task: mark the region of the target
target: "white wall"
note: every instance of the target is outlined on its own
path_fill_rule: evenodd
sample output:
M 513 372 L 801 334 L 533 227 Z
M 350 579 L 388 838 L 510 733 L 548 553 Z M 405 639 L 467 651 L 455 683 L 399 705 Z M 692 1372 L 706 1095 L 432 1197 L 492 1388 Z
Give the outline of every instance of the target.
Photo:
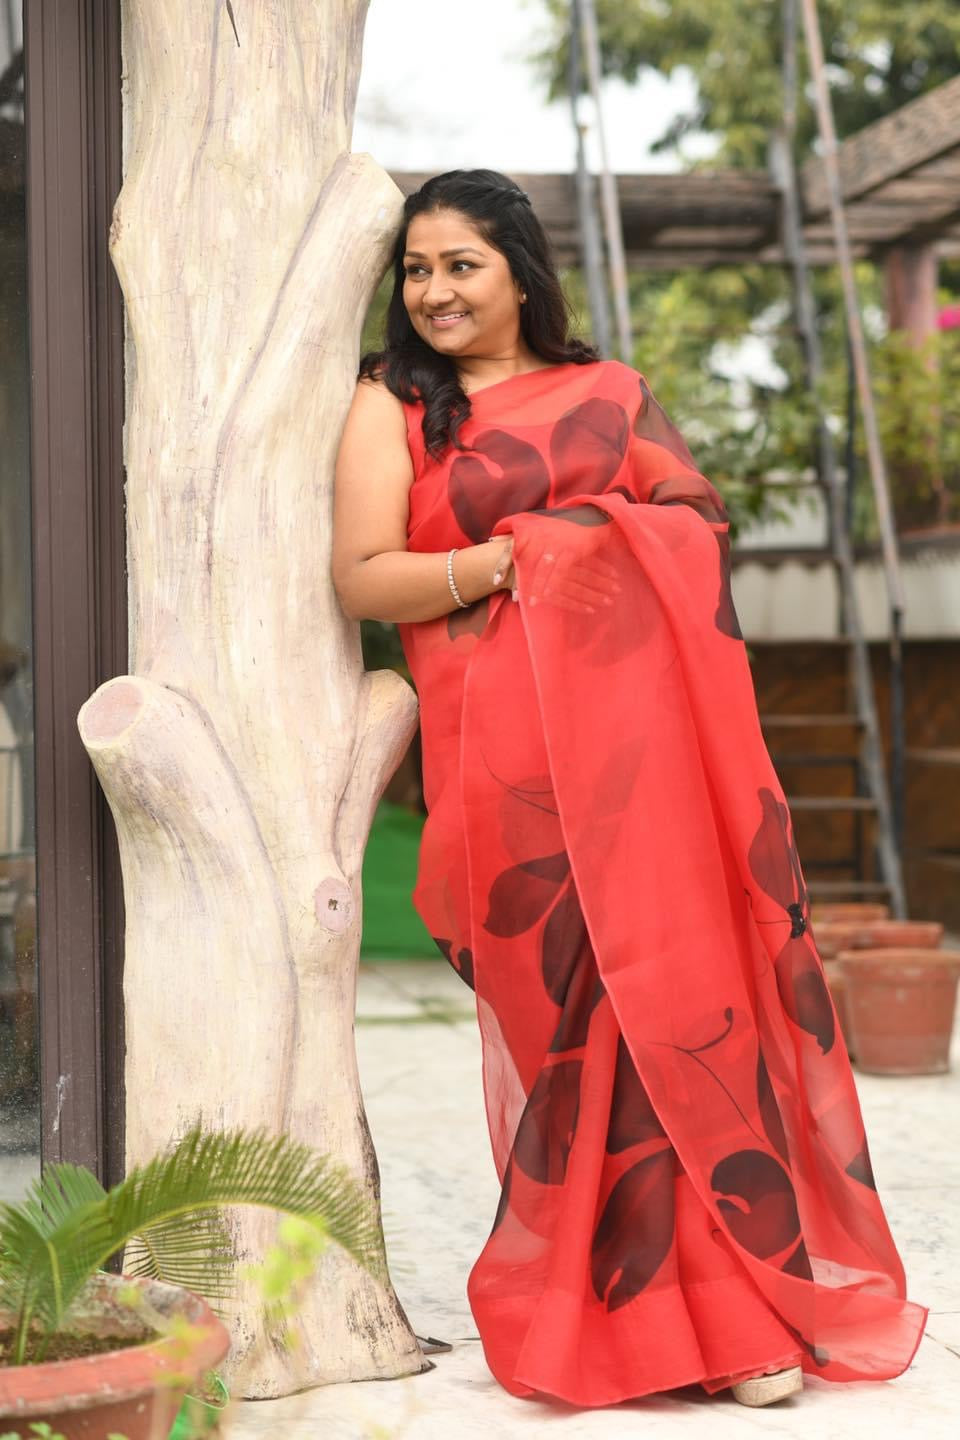
M 812 640 L 838 637 L 836 580 L 831 562 L 819 556 L 808 561 L 797 558 L 774 563 L 735 552 L 732 585 L 735 604 L 745 638 L 760 640 Z M 903 632 L 905 639 L 960 639 L 960 536 L 957 543 L 906 548 L 901 557 L 905 607 Z M 884 570 L 878 556 L 856 562 L 856 586 L 866 638 L 880 640 L 889 636 L 888 607 Z

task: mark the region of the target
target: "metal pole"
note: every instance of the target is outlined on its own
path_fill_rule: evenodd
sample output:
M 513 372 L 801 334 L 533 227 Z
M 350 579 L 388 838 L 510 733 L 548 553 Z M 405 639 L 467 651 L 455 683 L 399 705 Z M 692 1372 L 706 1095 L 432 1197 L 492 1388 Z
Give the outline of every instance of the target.
M 783 59 L 784 121 L 771 146 L 772 169 L 781 191 L 783 210 L 783 244 L 793 272 L 797 318 L 807 372 L 817 411 L 818 468 L 829 506 L 831 551 L 837 578 L 841 632 L 850 638 L 850 663 L 858 713 L 863 723 L 862 757 L 877 810 L 877 847 L 894 914 L 900 919 L 906 914 L 895 806 L 891 805 L 884 768 L 881 738 L 868 651 L 862 627 L 854 579 L 854 563 L 845 511 L 846 492 L 839 482 L 836 449 L 824 410 L 822 391 L 823 363 L 804 237 L 795 163 L 798 88 L 796 44 L 797 0 L 784 0 Z
M 773 134 L 770 148 L 772 173 L 781 193 L 784 249 L 791 266 L 797 322 L 808 378 L 816 410 L 817 465 L 818 477 L 826 492 L 830 546 L 837 568 L 840 633 L 846 633 L 844 585 L 840 573 L 840 557 L 837 545 L 839 523 L 835 496 L 839 483 L 836 450 L 825 412 L 821 391 L 823 361 L 802 223 L 801 205 L 795 167 L 798 83 L 796 33 L 796 0 L 783 0 L 783 126 Z
M 894 832 L 899 846 L 902 842 L 904 799 L 903 795 L 904 721 L 901 636 L 905 603 L 886 467 L 880 438 L 854 268 L 846 220 L 837 154 L 838 148 L 831 98 L 827 82 L 820 24 L 816 0 L 801 0 L 806 39 L 814 90 L 833 229 L 843 285 L 849 337 L 864 430 L 870 474 L 880 534 L 890 613 L 892 782 Z
M 891 610 L 903 614 L 904 602 L 897 544 L 884 457 L 880 440 L 869 365 L 845 212 L 837 156 L 838 147 L 831 99 L 828 86 L 816 0 L 801 0 L 807 45 L 815 94 L 815 102 L 837 255 L 842 279 L 847 321 L 884 559 Z
M 615 181 L 609 167 L 600 93 L 601 68 L 599 38 L 594 0 L 579 0 L 581 30 L 588 83 L 595 109 L 597 137 L 600 155 L 600 186 L 620 359 L 632 365 L 633 351 L 626 266 L 621 217 Z
M 862 633 L 854 581 L 853 559 L 839 485 L 834 485 L 831 508 L 833 537 L 843 579 L 843 605 L 847 630 L 853 642 L 851 658 L 861 717 L 864 724 L 864 758 L 877 807 L 877 845 L 891 891 L 894 914 L 901 919 L 907 910 L 900 861 L 903 838 L 903 769 L 904 745 L 901 636 L 904 599 L 885 463 L 880 440 L 837 156 L 838 148 L 830 93 L 828 88 L 816 0 L 799 0 L 803 16 L 836 252 L 842 280 L 850 354 L 863 420 L 871 481 L 880 531 L 890 619 L 891 697 L 891 784 L 888 792 L 867 647 Z M 791 27 L 796 25 L 796 0 L 785 0 L 785 61 L 792 45 Z M 803 247 L 799 195 L 794 196 L 796 243 Z M 785 79 L 796 85 L 795 71 L 785 68 Z
M 848 534 L 852 534 L 855 517 L 855 501 L 858 471 L 858 462 L 856 450 L 857 400 L 856 379 L 853 367 L 852 354 L 848 338 L 845 348 L 846 408 L 847 430 L 845 452 L 844 518 Z
M 576 187 L 582 258 L 587 290 L 593 342 L 606 359 L 611 355 L 611 333 L 601 237 L 595 201 L 593 179 L 587 168 L 584 135 L 586 126 L 580 121 L 578 103 L 582 81 L 580 19 L 580 0 L 571 0 L 570 40 L 568 84 L 576 143 Z

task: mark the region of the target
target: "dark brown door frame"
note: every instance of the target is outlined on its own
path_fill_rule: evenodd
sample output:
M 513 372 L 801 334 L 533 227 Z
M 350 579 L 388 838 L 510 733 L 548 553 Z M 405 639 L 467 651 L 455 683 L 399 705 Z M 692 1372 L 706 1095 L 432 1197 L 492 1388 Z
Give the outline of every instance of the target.
M 122 1164 L 122 892 L 113 823 L 76 728 L 77 710 L 102 681 L 127 669 L 123 456 L 123 318 L 121 293 L 106 249 L 112 211 L 122 178 L 120 0 L 25 0 L 24 13 L 34 619 L 34 686 L 42 1153 L 45 1160 L 67 1159 L 93 1167 L 103 1178 L 114 1179 Z

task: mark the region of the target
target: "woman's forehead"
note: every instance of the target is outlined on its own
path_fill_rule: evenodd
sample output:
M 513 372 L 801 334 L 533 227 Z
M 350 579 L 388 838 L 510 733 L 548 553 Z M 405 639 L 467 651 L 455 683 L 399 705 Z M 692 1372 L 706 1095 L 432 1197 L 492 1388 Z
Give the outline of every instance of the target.
M 475 226 L 466 216 L 450 209 L 419 214 L 411 220 L 407 230 L 406 251 L 418 250 L 424 253 L 462 247 L 467 247 L 482 253 L 492 252 L 492 248 L 483 238 Z

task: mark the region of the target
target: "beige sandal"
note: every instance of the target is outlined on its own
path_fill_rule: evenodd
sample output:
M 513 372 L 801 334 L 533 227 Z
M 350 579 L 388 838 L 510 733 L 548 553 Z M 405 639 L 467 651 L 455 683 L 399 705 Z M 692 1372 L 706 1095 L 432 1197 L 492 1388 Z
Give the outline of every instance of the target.
M 733 1384 L 732 1391 L 735 1398 L 739 1403 L 753 1407 L 763 1406 L 783 1399 L 802 1390 L 802 1370 L 799 1365 L 770 1374 L 762 1375 Z

